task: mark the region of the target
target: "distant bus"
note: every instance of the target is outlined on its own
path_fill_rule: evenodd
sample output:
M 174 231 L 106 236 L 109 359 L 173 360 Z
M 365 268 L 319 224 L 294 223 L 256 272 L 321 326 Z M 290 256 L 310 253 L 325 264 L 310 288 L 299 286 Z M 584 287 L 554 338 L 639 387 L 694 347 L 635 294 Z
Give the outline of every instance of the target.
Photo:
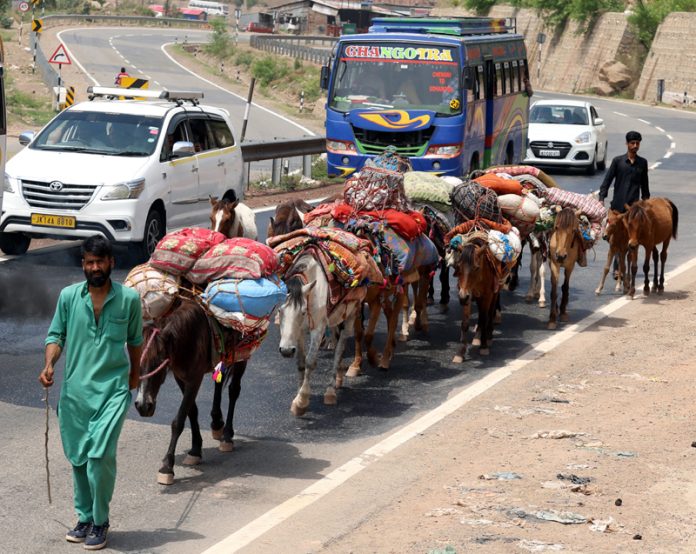
M 400 154 L 410 159 L 414 170 L 459 176 L 481 167 L 519 162 L 524 158 L 527 137 L 529 98 L 527 57 L 523 35 L 516 33 L 514 20 L 483 18 L 437 19 L 406 18 L 375 18 L 367 34 L 343 35 L 335 46 L 329 66 L 322 68 L 322 88 L 328 90 L 326 121 L 328 175 L 347 176 L 361 168 L 366 160 L 380 154 L 387 146 L 394 146 Z
M 0 37 L 0 170 L 4 177 L 5 171 L 4 173 L 7 152 L 6 147 L 7 121 L 6 118 L 5 92 L 4 83 L 4 46 Z M 2 208 L 2 198 L 4 186 L 0 188 L 0 213 Z
M 194 9 L 202 9 L 210 16 L 220 16 L 227 17 L 229 13 L 229 6 L 220 2 L 217 2 L 205 0 L 189 0 L 188 7 Z

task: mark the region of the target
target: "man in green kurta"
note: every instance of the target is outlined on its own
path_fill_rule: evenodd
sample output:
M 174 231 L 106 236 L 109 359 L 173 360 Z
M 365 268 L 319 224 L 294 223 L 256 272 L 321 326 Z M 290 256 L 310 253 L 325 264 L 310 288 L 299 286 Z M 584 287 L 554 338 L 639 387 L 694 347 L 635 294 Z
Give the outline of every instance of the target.
M 84 549 L 97 550 L 105 547 L 109 521 L 109 506 L 115 484 L 117 443 L 131 399 L 130 390 L 138 385 L 142 337 L 142 317 L 138 292 L 111 281 L 110 275 L 114 265 L 111 243 L 99 235 L 86 239 L 82 247 L 82 266 L 87 280 L 62 289 L 46 341 L 45 366 L 38 379 L 46 388 L 53 384 L 54 366 L 65 347 L 66 354 L 65 369 L 58 406 L 58 418 L 64 453 L 73 467 L 74 505 L 79 519 L 76 527 L 65 535 L 69 542 L 84 542 Z

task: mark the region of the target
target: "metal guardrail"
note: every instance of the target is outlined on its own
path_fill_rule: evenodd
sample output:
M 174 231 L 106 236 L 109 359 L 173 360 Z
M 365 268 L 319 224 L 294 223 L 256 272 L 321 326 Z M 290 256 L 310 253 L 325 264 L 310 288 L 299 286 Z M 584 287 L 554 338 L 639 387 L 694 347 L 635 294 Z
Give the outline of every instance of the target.
M 283 160 L 300 157 L 302 158 L 302 173 L 304 177 L 311 178 L 312 155 L 324 153 L 326 149 L 326 140 L 324 136 L 317 136 L 292 139 L 277 139 L 270 141 L 251 141 L 241 144 L 242 159 L 245 165 L 245 179 L 247 185 L 250 179 L 251 163 L 261 161 L 272 160 L 271 173 L 271 181 L 275 186 L 280 182 Z
M 328 64 L 333 46 L 338 39 L 334 37 L 318 36 L 303 36 L 299 35 L 285 36 L 252 35 L 250 38 L 250 46 L 256 49 L 277 54 L 289 56 L 298 59 L 324 65 Z M 316 44 L 316 43 L 325 44 L 325 48 L 318 48 L 307 45 Z

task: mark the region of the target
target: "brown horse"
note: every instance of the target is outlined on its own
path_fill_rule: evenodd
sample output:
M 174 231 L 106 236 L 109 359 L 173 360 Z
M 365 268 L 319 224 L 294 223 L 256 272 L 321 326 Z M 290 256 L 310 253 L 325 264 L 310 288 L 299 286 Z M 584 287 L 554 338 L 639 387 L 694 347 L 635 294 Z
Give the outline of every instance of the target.
M 581 234 L 579 226 L 579 214 L 571 208 L 566 207 L 557 213 L 549 244 L 549 261 L 551 273 L 551 308 L 548 329 L 557 329 L 557 319 L 568 322 L 567 306 L 569 298 L 569 284 L 574 267 L 580 256 L 583 247 Z M 562 267 L 564 271 L 564 281 L 562 287 L 562 295 L 559 311 L 558 300 L 558 282 Z
M 209 197 L 211 208 L 211 213 L 210 218 L 212 230 L 217 231 L 223 234 L 228 238 L 241 237 L 257 240 L 258 234 L 253 210 L 236 199 L 223 198 L 219 200 L 215 197 Z
M 650 294 L 649 272 L 650 268 L 650 255 L 652 254 L 654 267 L 653 292 L 660 294 L 664 292 L 664 270 L 667 257 L 667 252 L 671 239 L 677 237 L 679 215 L 677 207 L 667 198 L 652 198 L 636 202 L 627 209 L 626 222 L 628 230 L 629 257 L 631 262 L 631 279 L 629 293 L 633 298 L 635 291 L 635 280 L 637 272 L 638 245 L 643 245 L 646 254 L 643 266 L 645 278 L 643 291 L 645 296 Z M 660 273 L 658 281 L 658 252 L 657 247 L 659 243 L 663 245 L 659 256 L 661 264 Z
M 302 199 L 295 199 L 277 204 L 274 216 L 270 218 L 267 233 L 268 238 L 281 235 L 286 234 L 304 227 L 304 215 L 314 208 Z
M 627 295 L 629 288 L 629 275 L 627 271 L 626 262 L 627 256 L 629 249 L 629 240 L 625 214 L 612 209 L 609 210 L 607 222 L 604 230 L 603 237 L 609 244 L 609 249 L 607 258 L 599 284 L 595 292 L 600 295 L 604 286 L 606 277 L 611 268 L 612 262 L 618 256 L 618 267 L 616 291 L 620 291 L 623 284 L 623 293 Z
M 449 265 L 453 267 L 457 281 L 459 297 L 462 308 L 461 335 L 462 346 L 459 352 L 453 357 L 453 363 L 462 363 L 466 357 L 467 349 L 467 336 L 471 311 L 472 296 L 477 305 L 478 315 L 477 329 L 480 334 L 480 346 L 479 353 L 484 356 L 490 353 L 490 343 L 492 339 L 500 288 L 501 275 L 504 271 L 503 264 L 494 258 L 488 246 L 487 238 L 475 233 L 463 241 L 462 246 L 448 251 L 447 258 Z
M 202 459 L 202 439 L 199 425 L 196 398 L 204 376 L 211 371 L 220 358 L 214 347 L 214 323 L 210 321 L 205 311 L 195 301 L 181 298 L 178 305 L 156 326 L 147 326 L 144 330 L 145 345 L 141 367 L 141 375 L 135 405 L 141 417 L 151 417 L 155 413 L 157 394 L 166 377 L 168 370 L 172 373 L 183 395 L 177 414 L 172 422 L 170 443 L 157 477 L 158 483 L 168 485 L 174 482 L 174 456 L 177 442 L 184 428 L 186 417 L 190 422 L 192 438 L 192 447 L 184 460 L 184 465 L 197 465 Z M 220 441 L 220 450 L 225 452 L 233 450 L 233 419 L 235 404 L 241 391 L 241 380 L 246 368 L 247 360 L 233 364 L 223 382 L 215 384 L 211 426 L 214 438 Z M 221 401 L 223 386 L 229 384 L 229 404 L 226 420 L 222 420 Z

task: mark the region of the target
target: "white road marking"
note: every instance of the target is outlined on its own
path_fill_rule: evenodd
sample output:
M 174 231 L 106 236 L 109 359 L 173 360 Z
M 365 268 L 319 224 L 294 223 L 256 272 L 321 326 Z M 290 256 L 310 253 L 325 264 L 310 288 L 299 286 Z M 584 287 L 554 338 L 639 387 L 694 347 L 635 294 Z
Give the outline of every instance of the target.
M 168 46 L 175 43 L 167 43 L 160 46 L 161 51 L 175 64 L 187 72 L 199 79 L 221 90 L 246 102 L 246 98 L 239 95 L 199 75 L 193 71 L 187 68 L 173 58 L 165 49 Z M 265 107 L 252 102 L 252 106 L 260 109 L 282 120 L 295 126 L 304 132 L 312 136 L 316 136 L 316 133 L 284 116 Z
M 638 122 L 639 121 L 645 124 L 650 125 L 652 124 L 650 122 L 640 118 L 638 118 Z
M 613 113 L 620 116 L 627 117 L 627 115 L 623 113 L 614 111 Z
M 99 82 L 93 77 L 89 74 L 76 57 L 70 50 L 67 46 L 65 42 L 61 37 L 62 33 L 66 32 L 75 31 L 81 29 L 65 29 L 65 30 L 58 32 L 57 36 L 64 47 L 70 58 L 72 62 L 76 64 L 79 68 L 85 75 L 85 76 L 93 82 L 95 86 L 99 86 Z
M 126 58 L 125 58 L 123 58 L 125 63 L 130 65 L 129 59 L 128 61 Z
M 666 134 L 666 136 L 668 139 L 673 140 L 673 138 L 670 134 Z
M 659 131 L 664 133 L 666 131 L 662 128 L 657 126 L 655 126 L 655 129 Z
M 657 168 L 661 165 L 661 162 L 656 162 L 650 166 L 649 169 L 652 170 L 656 169 Z
M 601 320 L 633 301 L 627 297 L 621 297 L 604 306 L 577 323 L 566 328 L 531 346 L 516 359 L 507 365 L 492 371 L 478 381 L 464 388 L 454 396 L 423 416 L 405 426 L 336 469 L 298 494 L 272 509 L 204 551 L 203 554 L 230 554 L 235 553 L 292 516 L 337 488 L 354 476 L 397 448 L 426 430 L 505 379 Z M 676 277 L 696 266 L 696 258 L 686 262 L 665 276 L 666 281 Z
M 676 144 L 675 142 L 671 142 L 670 146 L 670 150 L 671 148 L 672 150 L 676 148 Z
M 669 159 L 673 155 L 673 151 L 668 151 L 664 156 L 665 159 Z

